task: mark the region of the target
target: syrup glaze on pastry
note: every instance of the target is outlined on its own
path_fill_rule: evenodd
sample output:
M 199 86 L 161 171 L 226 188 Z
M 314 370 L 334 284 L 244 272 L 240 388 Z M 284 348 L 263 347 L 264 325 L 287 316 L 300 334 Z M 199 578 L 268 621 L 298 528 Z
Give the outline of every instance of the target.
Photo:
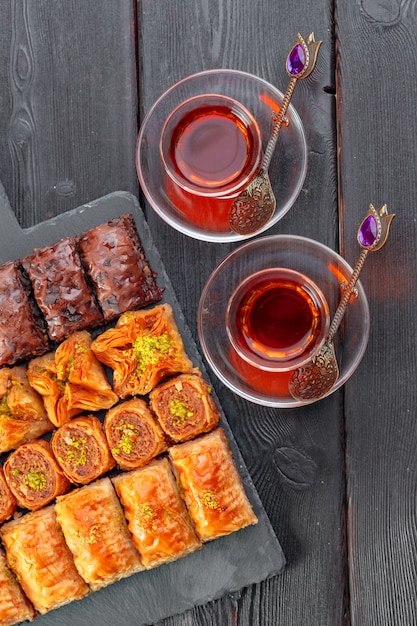
M 152 568 L 188 555 L 201 547 L 201 543 L 196 536 L 184 503 L 178 492 L 175 480 L 167 457 L 153 461 L 141 469 L 121 474 L 112 479 L 123 507 L 134 542 L 141 556 L 142 561 L 146 568 Z
M 240 476 L 234 463 L 229 445 L 223 429 L 218 429 L 189 442 L 176 445 L 170 448 L 169 453 L 185 501 L 198 536 L 203 541 L 209 541 L 258 522 L 247 497 Z
M 93 591 L 110 584 L 122 578 L 144 569 L 134 545 L 125 520 L 122 508 L 112 484 L 109 478 L 103 478 L 91 484 L 77 489 L 68 494 L 57 499 L 55 506 L 57 518 L 68 546 L 73 554 L 77 570 Z
M 35 612 L 32 606 L 25 596 L 15 576 L 9 567 L 4 553 L 0 548 L 0 622 L 1 626 L 13 626 L 26 620 L 32 621 L 35 616 Z
M 40 510 L 27 514 L 20 518 L 3 524 L 0 530 L 0 535 L 6 550 L 8 563 L 15 573 L 24 592 L 39 613 L 44 614 L 65 604 L 83 597 L 89 593 L 89 589 L 77 572 L 71 553 L 68 548 L 57 522 L 54 506 L 51 505 Z

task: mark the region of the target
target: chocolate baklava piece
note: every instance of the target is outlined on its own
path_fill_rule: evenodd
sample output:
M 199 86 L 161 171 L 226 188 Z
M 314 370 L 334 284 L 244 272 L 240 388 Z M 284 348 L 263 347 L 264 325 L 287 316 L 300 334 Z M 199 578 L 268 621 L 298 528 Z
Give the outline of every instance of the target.
M 33 255 L 25 257 L 23 264 L 31 281 L 36 301 L 45 319 L 49 336 L 54 342 L 59 342 L 75 331 L 96 327 L 103 323 L 103 317 L 88 284 L 75 244 L 75 238 L 67 237 L 48 247 L 36 250 Z
M 163 290 L 156 285 L 156 274 L 150 267 L 137 232 L 133 216 L 129 214 L 124 214 L 106 223 L 93 228 L 79 236 L 77 242 L 82 262 L 94 288 L 97 299 L 106 321 L 112 319 L 126 311 L 140 308 L 161 301 Z
M 13 365 L 30 357 L 46 353 L 50 348 L 49 342 L 45 332 L 45 328 L 35 302 L 31 294 L 30 283 L 18 261 L 11 261 L 0 265 L 0 365 Z

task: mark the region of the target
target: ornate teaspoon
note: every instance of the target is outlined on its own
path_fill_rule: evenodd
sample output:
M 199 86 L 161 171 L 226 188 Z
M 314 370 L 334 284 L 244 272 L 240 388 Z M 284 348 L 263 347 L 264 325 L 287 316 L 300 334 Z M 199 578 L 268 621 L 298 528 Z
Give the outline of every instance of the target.
M 253 234 L 265 225 L 275 212 L 276 202 L 268 174 L 268 170 L 274 149 L 297 81 L 310 75 L 315 66 L 321 41 L 315 42 L 314 33 L 311 33 L 305 41 L 300 34 L 297 35 L 296 42 L 287 56 L 286 67 L 290 80 L 278 113 L 275 118 L 274 125 L 264 155 L 259 172 L 247 187 L 234 202 L 229 213 L 229 223 L 232 230 L 237 233 L 243 235 Z
M 327 394 L 336 382 L 339 376 L 339 370 L 334 348 L 333 339 L 339 327 L 368 253 L 381 249 L 388 239 L 390 226 L 395 214 L 388 214 L 385 203 L 378 211 L 371 204 L 367 214 L 359 228 L 357 238 L 362 250 L 348 284 L 344 289 L 343 295 L 330 326 L 328 335 L 323 346 L 317 355 L 307 364 L 298 368 L 291 374 L 289 382 L 289 390 L 293 398 L 297 400 L 316 400 Z

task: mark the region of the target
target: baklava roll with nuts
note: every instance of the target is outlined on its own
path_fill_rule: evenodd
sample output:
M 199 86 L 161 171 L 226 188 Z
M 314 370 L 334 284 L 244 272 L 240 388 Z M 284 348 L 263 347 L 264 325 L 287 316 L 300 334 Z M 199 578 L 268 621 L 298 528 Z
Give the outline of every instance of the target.
M 145 401 L 139 398 L 135 398 L 123 402 L 109 410 L 106 414 L 104 421 L 104 429 L 110 450 L 119 467 L 124 470 L 136 469 L 144 465 L 167 449 L 167 442 L 163 432 Z
M 70 482 L 62 471 L 54 456 L 49 441 L 38 439 L 23 444 L 8 456 L 3 467 L 8 486 L 16 499 L 18 506 L 31 510 L 36 510 L 48 504 L 58 496 L 67 492 L 70 487 Z
M 220 417 L 219 411 L 210 394 L 210 387 L 199 373 L 183 374 L 158 385 L 150 394 L 150 404 L 164 432 L 175 442 L 186 441 L 211 430 L 218 424 Z
M 101 422 L 98 418 L 92 415 L 87 415 L 74 418 L 59 428 L 52 436 L 51 443 L 53 452 L 66 477 L 74 484 L 86 484 L 98 478 L 117 465 L 110 452 Z

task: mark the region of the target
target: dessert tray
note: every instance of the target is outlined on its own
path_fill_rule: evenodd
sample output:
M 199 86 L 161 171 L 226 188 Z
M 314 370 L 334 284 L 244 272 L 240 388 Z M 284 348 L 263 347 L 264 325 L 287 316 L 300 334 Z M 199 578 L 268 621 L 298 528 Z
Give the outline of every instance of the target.
M 170 563 L 133 574 L 75 601 L 36 617 L 35 622 L 38 626 L 50 624 L 56 626 L 112 625 L 135 626 L 150 624 L 221 597 L 226 594 L 280 573 L 285 565 L 285 557 L 246 468 L 226 418 L 214 393 L 213 398 L 220 411 L 220 426 L 226 435 L 247 496 L 259 523 L 204 544 L 204 548 Z M 171 305 L 188 357 L 208 382 L 208 376 L 192 336 L 186 324 L 168 276 L 164 268 L 141 209 L 136 198 L 127 192 L 114 193 L 27 229 L 20 229 L 3 189 L 0 183 L 0 215 L 2 226 L 0 233 L 0 263 L 33 254 L 34 249 L 51 245 L 63 238 L 76 235 L 124 214 L 132 214 L 144 250 L 150 266 L 157 274 L 157 283 L 164 290 L 161 302 Z M 0 460 L 4 462 L 5 454 Z

